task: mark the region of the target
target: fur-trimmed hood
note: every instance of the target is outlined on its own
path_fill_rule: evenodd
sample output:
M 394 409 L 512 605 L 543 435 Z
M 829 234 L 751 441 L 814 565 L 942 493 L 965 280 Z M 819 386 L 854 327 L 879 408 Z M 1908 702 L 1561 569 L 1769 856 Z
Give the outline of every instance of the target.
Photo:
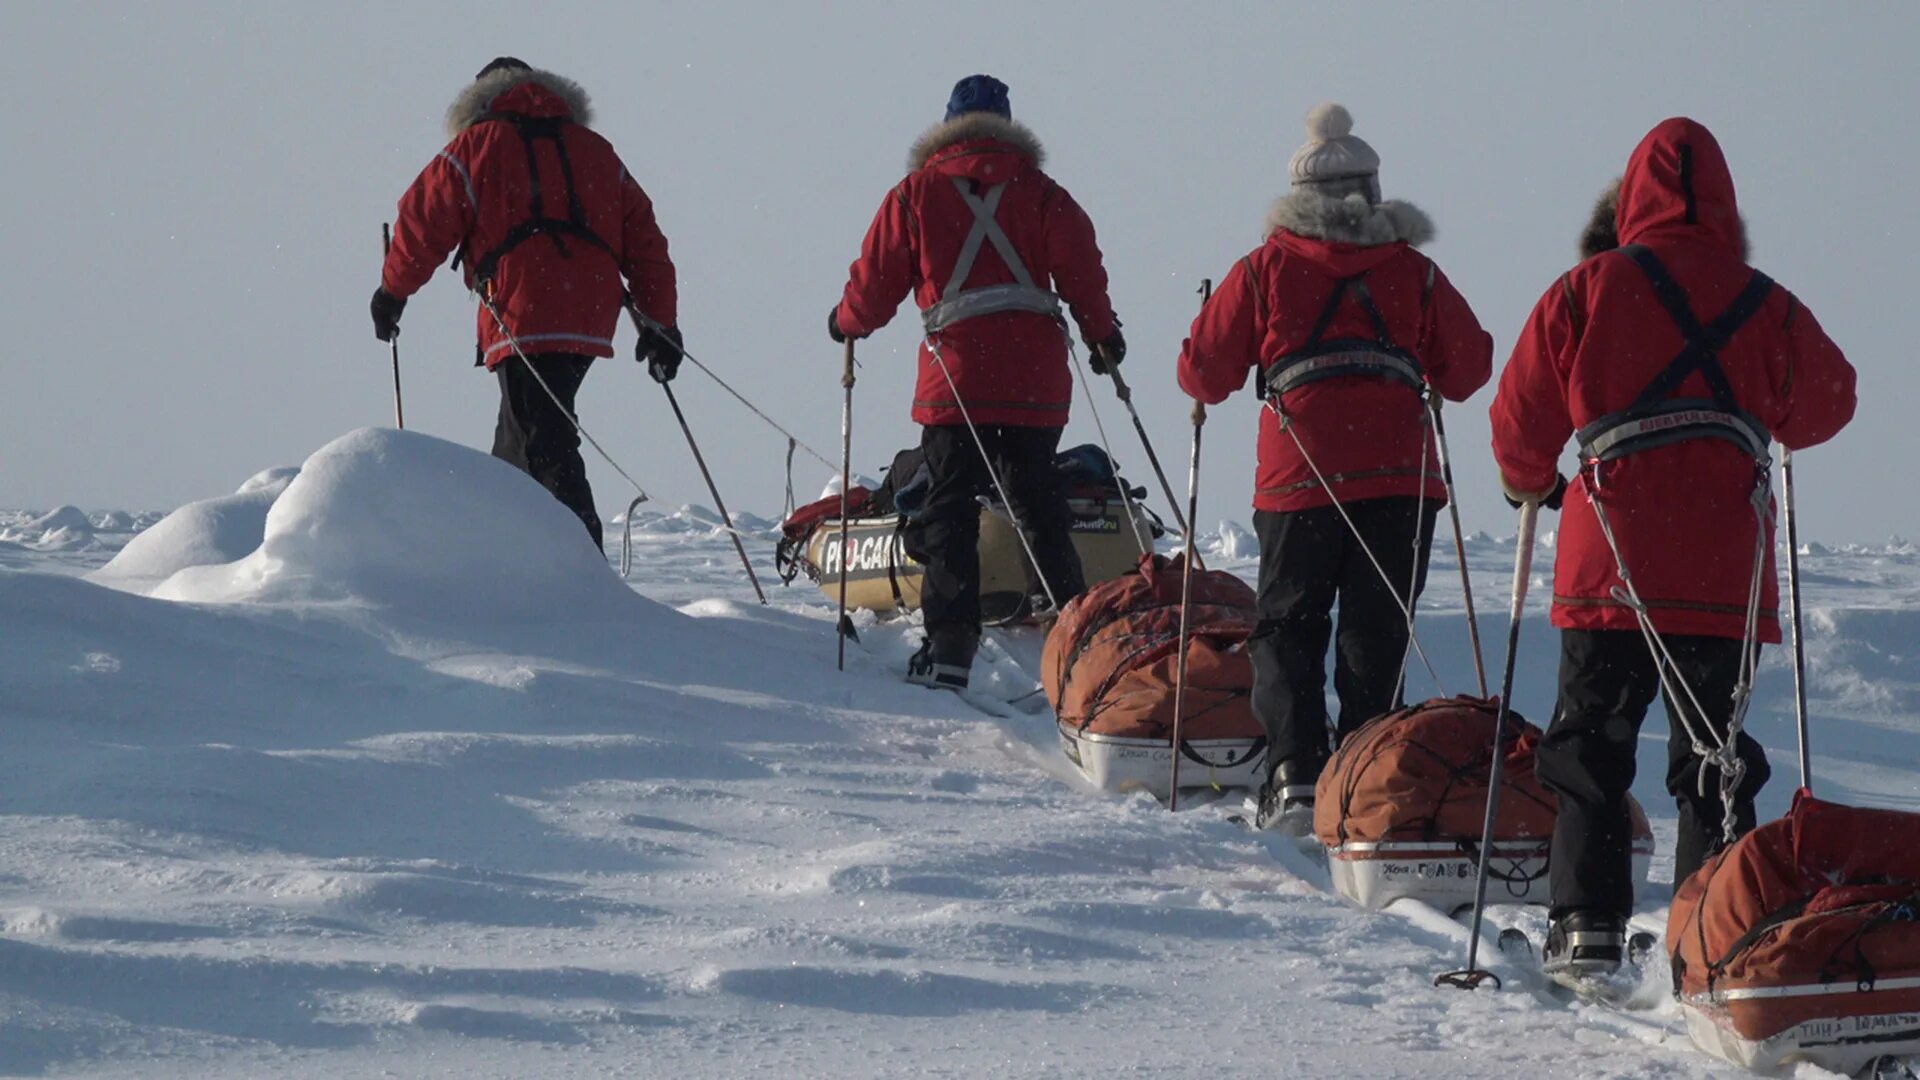
M 1582 261 L 1620 247 L 1617 219 L 1622 178 L 1614 178 L 1597 198 L 1579 240 L 1579 254 Z M 1751 261 L 1751 243 L 1743 216 L 1739 221 L 1739 248 L 1742 261 Z
M 462 90 L 447 110 L 445 123 L 449 139 L 456 136 L 477 122 L 500 96 L 521 86 L 532 85 L 550 93 L 561 101 L 573 121 L 583 126 L 590 126 L 592 121 L 591 103 L 587 92 L 575 81 L 543 69 L 503 68 L 478 79 Z
M 1280 228 L 1302 237 L 1365 246 L 1377 246 L 1401 242 L 1418 247 L 1433 240 L 1436 231 L 1429 217 L 1414 205 L 1393 199 L 1371 204 L 1360 192 L 1337 197 L 1306 189 L 1297 189 L 1277 199 L 1267 216 L 1264 235 L 1270 236 Z
M 1022 123 L 988 112 L 970 112 L 933 126 L 916 139 L 910 150 L 907 163 L 908 171 L 913 172 L 925 167 L 932 158 L 943 150 L 967 141 L 989 139 L 1006 145 L 1031 161 L 1036 168 L 1044 167 L 1045 155 L 1044 148 L 1035 134 Z

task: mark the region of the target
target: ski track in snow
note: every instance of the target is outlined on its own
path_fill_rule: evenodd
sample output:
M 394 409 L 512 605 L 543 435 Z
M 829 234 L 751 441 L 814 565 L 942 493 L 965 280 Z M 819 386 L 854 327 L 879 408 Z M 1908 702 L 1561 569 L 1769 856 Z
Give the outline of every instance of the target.
M 95 530 L 91 548 L 42 543 L 25 530 L 40 515 L 0 514 L 0 687 L 0 1073 L 120 1076 L 1266 1075 L 1688 1077 L 1738 1074 L 1691 1047 L 1672 1001 L 1640 1014 L 1567 1004 L 1494 952 L 1504 992 L 1435 990 L 1431 977 L 1462 963 L 1465 929 L 1431 908 L 1362 912 L 1330 894 L 1324 865 L 1289 842 L 1228 823 L 1237 794 L 1171 814 L 1145 797 L 1102 797 L 1077 780 L 1034 696 L 1038 666 L 1037 630 L 994 631 L 976 674 L 975 705 L 898 681 L 914 628 L 863 616 L 846 675 L 834 672 L 833 610 L 804 580 L 755 605 L 728 540 L 698 512 L 646 516 L 637 529 L 636 615 L 487 625 L 354 601 L 170 603 L 85 582 L 132 534 Z M 1920 556 L 1894 547 L 1809 558 L 1817 777 L 1826 796 L 1913 809 Z M 1421 634 L 1454 693 L 1473 690 L 1456 567 L 1438 551 Z M 1780 813 L 1794 785 L 1790 674 L 1770 651 L 1752 724 L 1776 763 L 1763 814 Z M 1638 789 L 1663 847 L 1640 922 L 1663 930 L 1673 815 L 1659 784 L 1664 721 L 1649 720 Z M 1537 604 L 1525 629 L 1517 702 L 1538 721 L 1550 710 L 1555 641 Z M 1477 537 L 1468 547 L 1481 607 L 1504 607 L 1511 543 Z M 1495 923 L 1542 930 L 1539 913 L 1496 910 Z M 1485 641 L 1504 641 L 1504 616 L 1482 614 Z M 751 552 L 771 582 L 771 534 Z

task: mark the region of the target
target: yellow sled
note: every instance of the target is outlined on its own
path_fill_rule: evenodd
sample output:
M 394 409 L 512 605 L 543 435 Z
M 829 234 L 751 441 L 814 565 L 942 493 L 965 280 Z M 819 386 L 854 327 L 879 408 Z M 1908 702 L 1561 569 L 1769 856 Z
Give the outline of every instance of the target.
M 849 522 L 847 607 L 884 614 L 917 610 L 921 602 L 923 567 L 905 553 L 898 517 L 855 518 Z M 1150 516 L 1136 502 L 1132 519 L 1116 498 L 1069 498 L 1073 519 L 1071 534 L 1088 586 L 1129 573 L 1154 543 Z M 982 506 L 979 547 L 983 620 L 990 623 L 1015 621 L 1027 615 L 1027 598 L 1038 587 L 1030 582 L 1026 554 L 1007 513 L 999 507 Z M 840 521 L 831 518 L 820 521 L 812 530 L 799 560 L 801 570 L 817 583 L 830 601 L 839 601 Z

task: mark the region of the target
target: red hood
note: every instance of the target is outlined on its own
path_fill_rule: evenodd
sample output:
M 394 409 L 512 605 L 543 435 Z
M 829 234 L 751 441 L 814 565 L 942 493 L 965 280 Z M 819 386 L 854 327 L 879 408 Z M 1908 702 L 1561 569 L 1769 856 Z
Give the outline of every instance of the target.
M 1404 242 L 1365 245 L 1303 236 L 1285 229 L 1278 229 L 1269 238 L 1268 243 L 1282 249 L 1289 254 L 1307 259 L 1325 268 L 1332 277 L 1348 277 L 1371 270 L 1407 250 L 1409 245 Z
M 1617 223 L 1619 243 L 1634 244 L 1654 233 L 1692 235 L 1715 242 L 1737 256 L 1742 252 L 1740 220 L 1732 177 L 1719 143 L 1703 125 L 1686 118 L 1672 118 L 1656 126 L 1635 149 L 1621 183 Z
M 956 144 L 941 150 L 928 161 L 927 167 L 944 175 L 965 177 L 989 184 L 1008 180 L 1032 165 L 1030 156 L 1012 146 L 992 139 L 978 139 Z
M 566 99 L 537 83 L 527 82 L 513 87 L 493 98 L 489 105 L 489 111 L 500 113 L 509 113 L 536 118 L 574 117 L 574 110 Z

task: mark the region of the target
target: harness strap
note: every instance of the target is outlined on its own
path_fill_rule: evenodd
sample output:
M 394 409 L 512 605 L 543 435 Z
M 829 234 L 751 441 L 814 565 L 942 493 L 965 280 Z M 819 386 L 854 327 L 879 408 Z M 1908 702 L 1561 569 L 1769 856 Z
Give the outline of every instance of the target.
M 926 333 L 933 334 L 960 321 L 1004 311 L 1023 311 L 1061 318 L 1059 300 L 1052 292 L 1039 288 L 995 215 L 1008 185 L 1003 183 L 989 187 L 984 195 L 975 195 L 967 178 L 952 177 L 953 184 L 975 219 L 939 301 L 922 313 Z M 990 243 L 1015 279 L 1014 283 L 971 289 L 965 288 L 983 246 Z
M 1262 382 L 1267 400 L 1275 401 L 1291 390 L 1327 378 L 1358 375 L 1373 376 L 1403 383 L 1423 395 L 1427 388 L 1423 369 L 1417 359 L 1394 343 L 1388 323 L 1373 298 L 1364 273 L 1339 279 L 1329 300 L 1320 313 L 1304 345 L 1262 369 Z M 1374 339 L 1355 338 L 1323 339 L 1349 292 L 1374 325 Z
M 1681 350 L 1626 409 L 1605 415 L 1582 428 L 1577 434 L 1583 461 L 1608 461 L 1652 447 L 1703 437 L 1721 438 L 1735 443 L 1756 459 L 1766 458 L 1772 438 L 1764 425 L 1741 407 L 1718 356 L 1739 330 L 1757 314 L 1771 294 L 1774 282 L 1758 270 L 1722 314 L 1703 325 L 1694 311 L 1688 295 L 1651 250 L 1640 244 L 1617 249 L 1641 268 L 1656 297 L 1686 341 Z M 1711 395 L 1709 399 L 1671 397 L 1696 372 L 1705 380 Z
M 501 259 L 528 240 L 543 235 L 551 237 L 562 258 L 572 258 L 565 241 L 568 236 L 579 239 L 613 257 L 617 257 L 611 245 L 590 228 L 562 133 L 575 121 L 560 117 L 531 117 L 514 113 L 487 112 L 477 122 L 499 121 L 511 124 L 520 136 L 527 156 L 530 200 L 528 219 L 512 227 L 499 243 L 477 260 L 468 260 L 475 282 L 491 281 Z M 552 141 L 558 157 L 568 205 L 568 218 L 555 218 L 546 213 L 537 142 L 543 139 Z M 462 259 L 467 254 L 463 244 Z

